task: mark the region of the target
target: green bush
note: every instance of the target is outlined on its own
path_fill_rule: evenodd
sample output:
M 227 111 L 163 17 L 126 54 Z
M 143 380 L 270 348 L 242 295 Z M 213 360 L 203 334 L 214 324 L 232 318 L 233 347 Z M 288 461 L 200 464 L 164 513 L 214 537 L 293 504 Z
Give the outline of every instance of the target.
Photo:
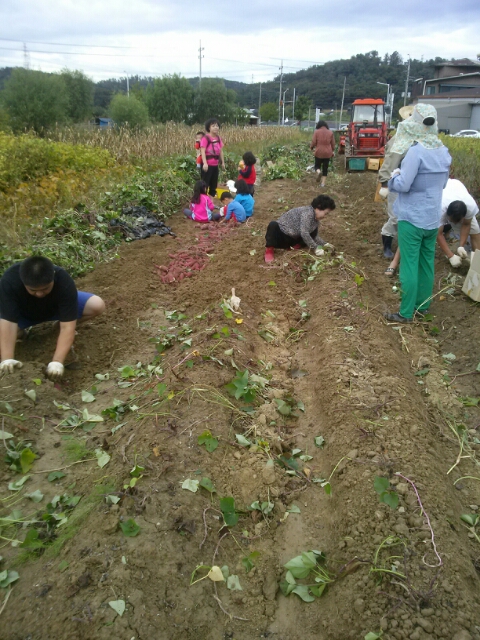
M 82 172 L 91 169 L 105 168 L 114 165 L 114 160 L 109 151 L 98 148 L 49 141 L 28 134 L 16 136 L 0 132 L 0 190 L 4 191 L 21 183 L 36 179 L 53 172 L 70 169 L 75 171 Z
M 147 106 L 133 95 L 128 96 L 121 94 L 116 94 L 112 99 L 109 108 L 110 116 L 118 126 L 127 126 L 131 128 L 142 128 L 148 125 L 149 119 Z

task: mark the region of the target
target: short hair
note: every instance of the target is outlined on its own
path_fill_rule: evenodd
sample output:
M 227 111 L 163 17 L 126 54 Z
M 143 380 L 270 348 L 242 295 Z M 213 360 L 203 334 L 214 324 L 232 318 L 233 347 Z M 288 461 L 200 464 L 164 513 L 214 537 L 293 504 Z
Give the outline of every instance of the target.
M 327 122 L 323 120 L 319 120 L 317 124 L 316 125 L 316 129 L 320 129 L 320 128 L 324 127 L 328 129 L 329 129 L 328 123 Z
M 218 119 L 216 118 L 209 118 L 205 123 L 205 128 L 206 132 L 210 133 L 210 128 L 212 124 L 218 124 L 220 128 L 220 123 Z
M 242 179 L 238 179 L 235 183 L 235 188 L 237 189 L 237 193 L 241 195 L 245 195 L 250 194 L 250 191 L 248 186 L 245 180 L 241 178 Z
M 253 153 L 250 151 L 248 151 L 243 154 L 243 160 L 246 166 L 251 166 L 255 164 L 257 160 Z
M 195 135 L 198 136 L 200 135 L 203 136 L 205 135 L 205 132 L 203 131 L 197 131 Z
M 334 210 L 336 207 L 334 200 L 329 196 L 322 194 L 313 199 L 311 205 L 314 209 L 325 210 L 325 209 Z
M 220 200 L 222 203 L 225 199 L 229 198 L 230 199 L 235 199 L 229 191 L 224 191 L 220 196 Z
M 466 204 L 463 201 L 457 200 L 452 202 L 447 206 L 446 214 L 450 221 L 454 223 L 458 223 L 466 216 L 467 210 Z
M 54 265 L 48 258 L 40 256 L 33 256 L 24 260 L 20 265 L 19 275 L 22 282 L 25 286 L 34 288 L 48 285 L 54 281 L 55 274 Z

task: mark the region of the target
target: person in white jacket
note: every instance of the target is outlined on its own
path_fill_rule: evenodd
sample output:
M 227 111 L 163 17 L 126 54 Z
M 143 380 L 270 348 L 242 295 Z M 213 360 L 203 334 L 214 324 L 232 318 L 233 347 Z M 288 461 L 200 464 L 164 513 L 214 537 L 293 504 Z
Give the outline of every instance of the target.
M 449 179 L 442 195 L 442 213 L 437 238 L 438 244 L 453 268 L 460 266 L 462 258 L 469 259 L 465 246 L 469 236 L 472 250 L 480 249 L 480 227 L 476 217 L 479 212 L 479 207 L 462 182 L 455 179 Z M 445 235 L 451 228 L 459 237 L 459 245 L 455 254 L 448 245 Z

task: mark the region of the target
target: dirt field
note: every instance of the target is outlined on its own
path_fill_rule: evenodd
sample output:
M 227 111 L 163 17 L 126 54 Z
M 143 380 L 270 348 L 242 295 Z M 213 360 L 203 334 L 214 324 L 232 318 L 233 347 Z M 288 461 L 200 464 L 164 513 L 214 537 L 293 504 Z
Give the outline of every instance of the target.
M 240 640 L 362 640 L 370 631 L 385 640 L 480 639 L 480 539 L 459 516 L 478 513 L 480 501 L 476 452 L 479 448 L 480 411 L 459 399 L 480 397 L 478 306 L 460 293 L 466 267 L 451 277 L 448 261 L 438 255 L 432 317 L 409 326 L 387 325 L 382 312 L 398 309 L 397 281 L 382 274 L 387 264 L 381 253 L 380 230 L 384 219 L 383 204 L 373 204 L 376 173 L 332 175 L 325 190 L 338 205 L 321 227 L 321 236 L 336 247 L 336 256 L 318 260 L 301 251 L 278 252 L 271 266 L 262 261 L 266 223 L 289 208 L 309 203 L 319 189 L 310 175 L 300 182 L 271 181 L 258 188 L 254 218 L 211 242 L 206 267 L 178 283 L 162 284 L 156 265 L 168 265 L 180 250 L 197 246 L 210 231 L 178 216 L 170 221 L 177 237 L 153 238 L 123 246 L 118 259 L 100 266 L 77 285 L 106 299 L 108 314 L 78 330 L 73 361 L 62 383 L 54 385 L 43 377 L 57 338 L 52 326 L 34 330 L 16 353 L 26 366 L 0 381 L 3 429 L 30 444 L 38 456 L 18 497 L 39 490 L 45 497 L 37 504 L 26 498 L 13 505 L 7 483 L 21 478 L 0 461 L 2 516 L 18 508 L 23 519 L 41 518 L 55 495 L 82 496 L 77 506 L 63 509 L 69 520 L 51 529 L 39 527 L 42 549 L 2 547 L 3 569 L 15 569 L 20 576 L 10 593 L 0 590 L 1 639 Z M 308 550 L 323 551 L 329 584 L 322 596 L 306 603 L 293 593 L 285 597 L 278 586 L 286 577 L 285 563 Z M 255 413 L 241 411 L 249 399 L 236 401 L 224 386 L 247 369 L 256 388 Z M 195 579 L 205 576 L 210 566 L 228 567 L 233 589 L 207 578 L 190 587 L 191 575 L 199 564 Z M 380 501 L 374 478 L 388 479 L 387 495 L 399 503 L 395 509 Z M 220 307 L 233 288 L 241 300 L 239 314 Z M 138 535 L 126 536 L 119 527 L 133 519 L 140 528 Z M 0 532 L 6 538 L 25 539 L 25 530 L 9 527 Z M 222 515 L 220 498 L 234 498 L 235 511 Z M 108 604 L 114 600 L 126 603 L 122 617 Z M 110 407 L 102 422 L 84 421 Z M 111 458 L 101 469 L 94 450 Z M 48 481 L 51 470 L 61 470 L 65 476 Z M 35 402 L 23 393 L 35 389 Z

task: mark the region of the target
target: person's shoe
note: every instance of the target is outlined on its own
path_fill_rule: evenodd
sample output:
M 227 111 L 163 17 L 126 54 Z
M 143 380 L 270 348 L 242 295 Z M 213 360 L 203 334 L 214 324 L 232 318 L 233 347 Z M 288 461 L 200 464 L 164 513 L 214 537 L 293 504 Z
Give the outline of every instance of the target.
M 325 179 L 322 179 L 320 186 L 320 187 L 324 188 L 326 186 L 326 182 Z
M 291 247 L 291 249 L 295 250 L 299 250 L 303 248 L 302 247 L 303 245 L 299 243 L 296 244 Z
M 389 236 L 382 235 L 383 249 L 384 249 L 383 253 L 384 257 L 391 260 L 394 256 L 394 254 L 391 249 L 392 245 L 393 237 Z
M 266 247 L 265 252 L 264 259 L 266 263 L 269 263 L 274 261 L 274 248 L 272 247 Z
M 384 317 L 390 322 L 405 323 L 403 324 L 412 323 L 414 319 L 404 317 L 399 313 L 388 313 L 388 312 L 384 314 Z
M 320 171 L 317 170 L 316 173 L 316 182 L 320 182 L 321 178 L 321 174 Z

